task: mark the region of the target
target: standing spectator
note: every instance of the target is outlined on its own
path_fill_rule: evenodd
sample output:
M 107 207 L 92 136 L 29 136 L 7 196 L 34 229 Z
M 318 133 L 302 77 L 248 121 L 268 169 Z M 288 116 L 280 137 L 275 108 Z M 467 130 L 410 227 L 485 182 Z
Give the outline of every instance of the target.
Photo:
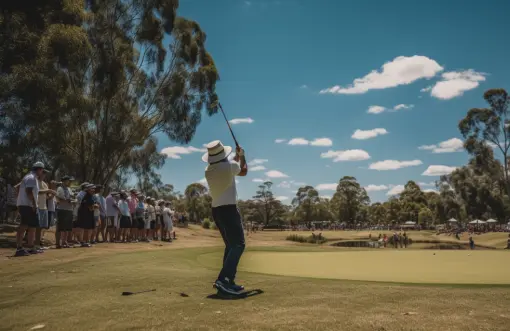
M 134 236 L 132 237 L 132 241 L 136 242 L 139 240 L 144 240 L 145 224 L 145 215 L 146 211 L 145 196 L 143 195 L 139 195 L 138 199 L 138 203 L 135 209 L 135 218 L 136 220 L 132 225 L 131 231 L 134 232 Z
M 63 248 L 69 248 L 68 240 L 70 240 L 73 228 L 73 204 L 71 198 L 71 192 L 69 187 L 72 180 L 75 180 L 71 177 L 66 175 L 62 177 L 62 185 L 58 187 L 56 196 L 58 204 L 57 209 L 56 248 L 58 249 Z
M 99 233 L 101 233 L 103 243 L 105 241 L 106 241 L 106 207 L 106 199 L 104 198 L 102 190 L 103 190 L 103 186 L 101 185 L 96 185 L 96 200 L 98 201 L 99 209 L 99 226 L 97 230 L 96 231 L 96 236 L 95 241 L 99 243 Z
M 79 239 L 81 243 L 81 247 L 91 247 L 90 242 L 89 244 L 90 237 L 89 237 L 94 229 L 95 225 L 94 211 L 100 209 L 94 198 L 95 191 L 94 193 L 95 186 L 92 184 L 88 184 L 90 185 L 85 186 L 85 194 L 81 200 L 80 204 L 78 208 L 78 226 L 81 230 Z
M 136 236 L 138 229 L 136 215 L 136 209 L 139 203 L 136 189 L 131 189 L 129 198 L 127 200 L 131 217 L 130 220 L 131 226 L 131 230 L 130 234 L 131 240 L 134 240 L 133 236 L 134 237 L 136 238 Z
M 37 206 L 37 199 L 39 192 L 39 188 L 37 178 L 44 172 L 44 164 L 41 162 L 37 162 L 33 164 L 31 172 L 26 175 L 21 182 L 19 188 L 19 192 L 17 201 L 17 205 L 21 218 L 20 226 L 18 227 L 16 240 L 17 244 L 17 248 L 15 256 L 25 256 L 32 254 L 42 253 L 42 250 L 37 250 L 34 245 L 35 230 L 39 227 L 39 222 Z M 23 236 L 28 229 L 27 242 L 27 246 L 31 249 L 27 252 L 23 247 Z
M 474 250 L 475 246 L 475 244 L 472 236 L 469 237 L 469 241 L 470 249 L 473 250 Z
M 48 193 L 47 198 L 48 219 L 48 229 L 56 224 L 55 223 L 55 216 L 56 204 L 55 197 L 57 189 L 57 184 L 53 179 L 50 183 L 50 187 L 49 187 L 52 192 Z
M 131 222 L 130 215 L 131 215 L 127 199 L 127 195 L 125 192 L 121 192 L 119 201 L 118 206 L 121 213 L 120 224 L 121 234 L 121 238 L 122 242 L 126 242 L 128 239 L 128 232 L 131 227 Z
M 120 238 L 120 234 L 117 230 L 120 217 L 120 210 L 117 204 L 115 197 L 120 194 L 116 192 L 110 192 L 105 201 L 106 209 L 106 225 L 109 238 L 109 241 L 112 242 L 118 241 Z
M 174 213 L 171 209 L 171 203 L 167 201 L 166 203 L 165 201 L 165 207 L 162 212 L 163 216 L 164 223 L 164 227 L 162 231 L 162 240 L 165 241 L 171 242 L 172 241 L 171 237 L 171 233 L 173 230 L 173 223 Z
M 39 218 L 39 227 L 36 229 L 35 244 L 36 249 L 43 249 L 42 241 L 43 235 L 43 231 L 49 228 L 48 214 L 47 203 L 48 194 L 52 193 L 47 184 L 44 180 L 47 171 L 43 169 L 43 171 L 38 178 L 38 182 L 39 190 L 37 198 L 37 203 Z
M 155 234 L 154 238 L 155 240 L 159 240 L 159 235 L 160 229 L 162 232 L 163 226 L 162 211 L 162 207 L 164 204 L 165 203 L 161 200 L 158 200 L 156 203 L 155 207 L 156 217 L 155 230 Z

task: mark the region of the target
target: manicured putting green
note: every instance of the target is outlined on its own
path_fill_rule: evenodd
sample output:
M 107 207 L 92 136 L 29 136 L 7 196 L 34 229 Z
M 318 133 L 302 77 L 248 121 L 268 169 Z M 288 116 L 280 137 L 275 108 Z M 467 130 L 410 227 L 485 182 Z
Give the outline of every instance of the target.
M 458 284 L 510 284 L 510 267 L 508 252 L 496 251 L 470 251 L 394 250 L 365 251 L 321 252 L 286 252 L 252 251 L 246 252 L 241 261 L 240 270 L 244 271 L 276 275 L 349 280 L 412 283 Z M 215 260 L 221 260 L 221 256 L 217 253 L 204 255 L 202 260 L 209 265 Z

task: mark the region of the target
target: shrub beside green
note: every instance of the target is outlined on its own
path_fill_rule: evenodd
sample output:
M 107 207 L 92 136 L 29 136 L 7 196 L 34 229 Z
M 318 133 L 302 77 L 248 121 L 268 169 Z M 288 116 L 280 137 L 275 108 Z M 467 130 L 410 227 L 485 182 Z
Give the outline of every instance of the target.
M 327 240 L 324 236 L 320 235 L 312 235 L 307 237 L 298 235 L 297 234 L 293 234 L 286 237 L 286 240 L 302 243 L 318 244 L 322 244 L 326 242 Z

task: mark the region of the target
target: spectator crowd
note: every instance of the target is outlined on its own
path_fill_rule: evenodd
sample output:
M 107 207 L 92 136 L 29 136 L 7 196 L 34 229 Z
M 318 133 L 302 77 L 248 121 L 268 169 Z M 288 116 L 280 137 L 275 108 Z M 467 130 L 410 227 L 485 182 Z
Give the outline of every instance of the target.
M 8 218 L 19 217 L 20 224 L 17 231 L 15 256 L 24 256 L 43 253 L 46 248 L 42 242 L 44 231 L 55 225 L 55 247 L 61 249 L 73 247 L 77 244 L 81 247 L 90 247 L 94 244 L 104 242 L 117 243 L 140 242 L 149 242 L 154 239 L 169 242 L 175 239 L 174 222 L 183 217 L 174 211 L 170 201 L 157 200 L 134 189 L 128 191 L 118 190 L 109 191 L 105 198 L 103 186 L 85 182 L 75 191 L 69 186 L 74 179 L 70 176 L 63 176 L 60 182 L 52 181 L 48 184 L 45 180 L 47 170 L 42 162 L 36 162 L 29 173 L 15 186 L 8 189 L 7 200 Z

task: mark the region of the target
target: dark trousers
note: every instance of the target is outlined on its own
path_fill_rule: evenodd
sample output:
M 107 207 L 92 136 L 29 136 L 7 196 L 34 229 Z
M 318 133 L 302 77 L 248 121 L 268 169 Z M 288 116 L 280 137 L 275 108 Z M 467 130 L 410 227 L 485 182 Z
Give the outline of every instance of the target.
M 229 281 L 233 281 L 236 275 L 239 262 L 245 248 L 245 242 L 244 233 L 241 216 L 236 205 L 226 205 L 212 208 L 212 213 L 214 221 L 221 234 L 222 237 L 225 244 L 225 249 L 223 259 L 223 265 L 218 277 L 219 280 L 225 280 L 227 277 Z

